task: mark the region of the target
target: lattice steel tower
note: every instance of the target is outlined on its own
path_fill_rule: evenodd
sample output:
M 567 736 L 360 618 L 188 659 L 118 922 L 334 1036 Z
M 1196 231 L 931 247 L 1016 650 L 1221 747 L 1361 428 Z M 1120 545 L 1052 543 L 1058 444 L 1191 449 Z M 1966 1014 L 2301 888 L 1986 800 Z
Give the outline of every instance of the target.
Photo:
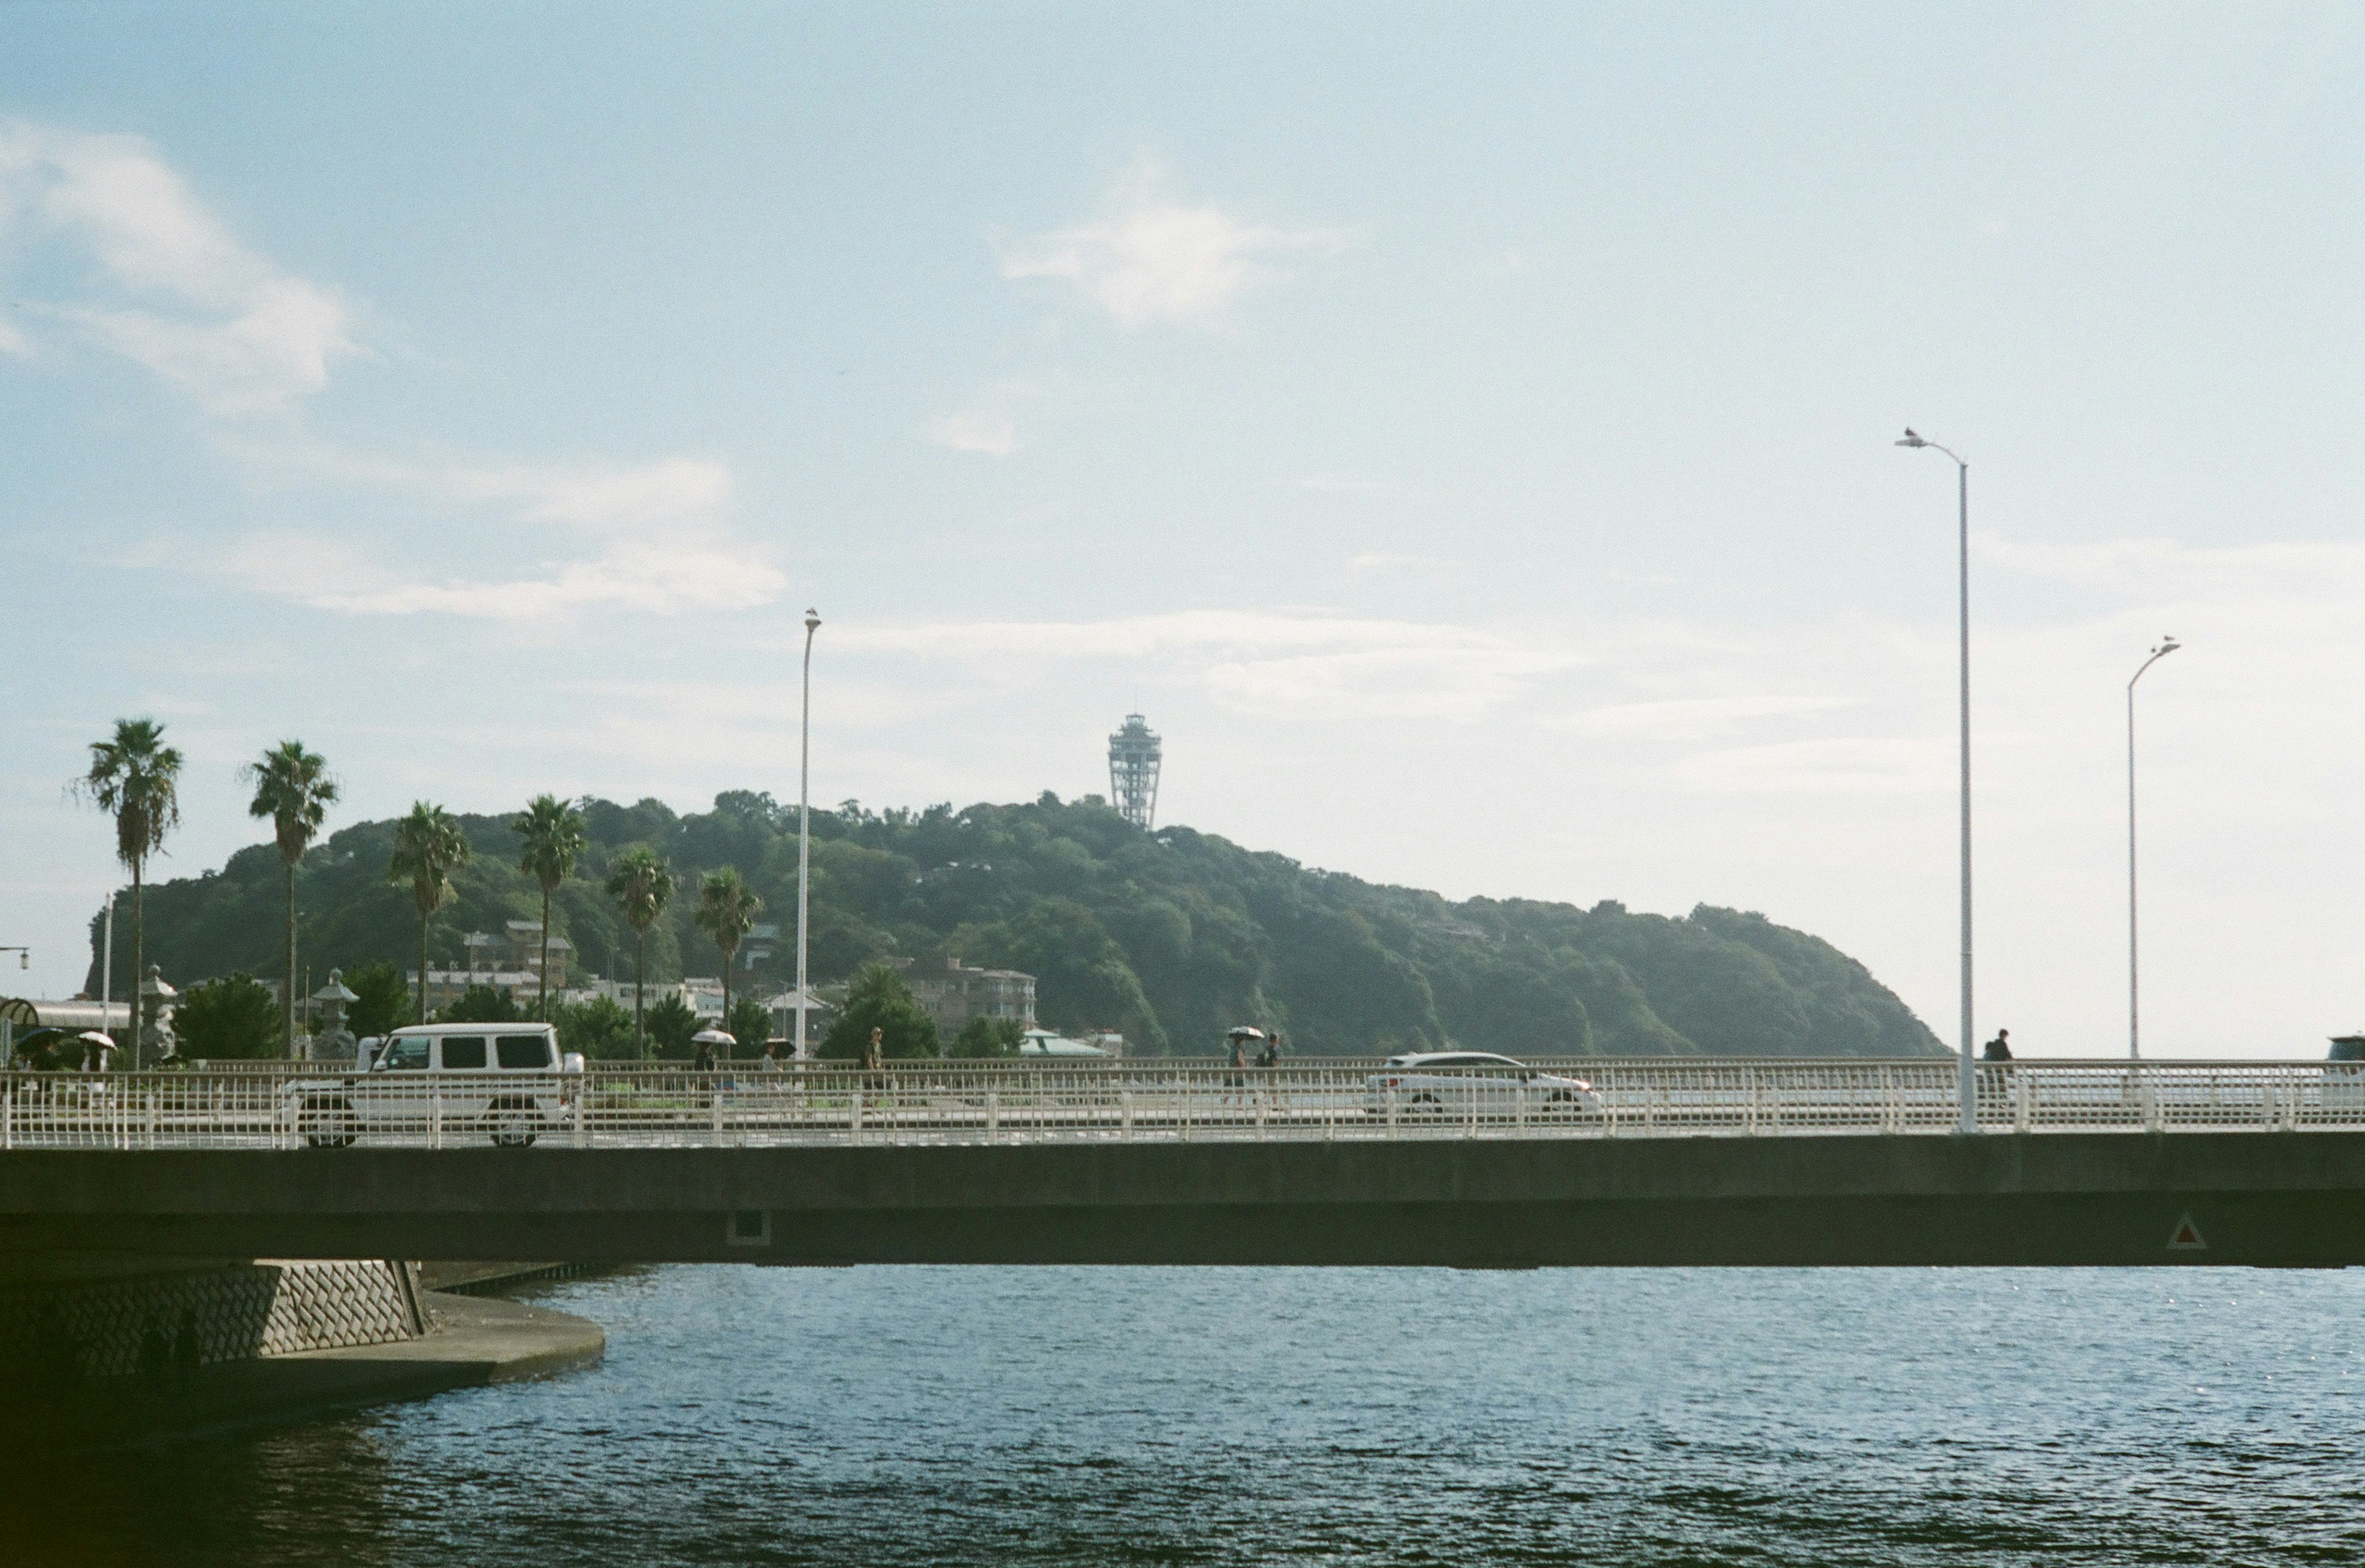
M 1153 827 L 1162 753 L 1160 736 L 1149 729 L 1143 714 L 1127 714 L 1120 730 L 1110 736 L 1108 756 L 1113 803 L 1126 820 L 1147 831 Z

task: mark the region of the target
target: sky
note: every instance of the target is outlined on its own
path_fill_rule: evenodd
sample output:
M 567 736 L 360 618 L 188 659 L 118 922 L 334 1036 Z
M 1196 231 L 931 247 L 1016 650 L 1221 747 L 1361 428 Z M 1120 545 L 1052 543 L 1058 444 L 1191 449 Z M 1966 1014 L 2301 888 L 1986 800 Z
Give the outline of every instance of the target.
M 545 790 L 701 808 L 728 788 L 795 798 L 801 618 L 814 607 L 813 796 L 880 807 L 1105 792 L 1105 735 L 1138 710 L 1166 741 L 1159 817 L 1376 881 L 1682 913 L 1701 902 L 1761 911 L 1858 957 L 1951 1043 L 1956 1013 L 1956 475 L 1941 454 L 1892 444 L 1908 423 L 1969 460 L 1978 1035 L 2007 1025 L 2024 1055 L 2122 1054 L 2127 1041 L 2127 680 L 2164 633 L 2185 644 L 2138 686 L 2145 1053 L 2303 1057 L 2365 1020 L 2360 606 L 2365 598 L 2365 12 L 2328 6 L 0 6 L 0 941 L 33 949 L 0 989 L 69 995 L 85 970 L 84 924 L 118 877 L 107 823 L 64 791 L 117 717 L 152 715 L 186 755 L 183 821 L 154 875 L 192 876 L 267 834 L 246 816 L 239 765 L 288 736 L 326 754 L 345 792 L 331 827 L 432 801 L 497 812 Z

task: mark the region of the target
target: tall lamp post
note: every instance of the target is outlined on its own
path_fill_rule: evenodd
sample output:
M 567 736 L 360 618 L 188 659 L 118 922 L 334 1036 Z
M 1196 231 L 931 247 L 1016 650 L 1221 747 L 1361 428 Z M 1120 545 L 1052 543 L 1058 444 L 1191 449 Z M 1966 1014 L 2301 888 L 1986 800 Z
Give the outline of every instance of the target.
M 2152 665 L 2181 646 L 2175 636 L 2164 636 L 2127 684 L 2129 874 L 2129 982 L 2130 1059 L 2139 1058 L 2139 1003 L 2137 955 L 2135 744 L 2135 684 Z
M 793 1059 L 803 1060 L 807 1058 L 809 836 L 810 700 L 812 651 L 814 635 L 822 622 L 814 610 L 809 608 L 803 622 L 807 634 L 804 645 L 801 727 L 800 847 L 797 922 L 796 1019 Z
M 1955 462 L 1958 470 L 1960 827 L 1960 995 L 1957 1132 L 1965 1134 L 1978 1133 L 1974 1062 L 1972 893 L 1972 861 L 1967 548 L 1967 462 L 1951 450 L 1922 437 L 1908 426 L 1897 446 L 1937 450 Z

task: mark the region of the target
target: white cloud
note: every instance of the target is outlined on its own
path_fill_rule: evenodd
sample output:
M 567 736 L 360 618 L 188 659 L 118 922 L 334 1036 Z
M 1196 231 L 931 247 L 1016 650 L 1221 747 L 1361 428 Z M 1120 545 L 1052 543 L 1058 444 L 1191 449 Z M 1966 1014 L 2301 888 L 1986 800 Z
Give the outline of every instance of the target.
M 1317 474 L 1297 480 L 1298 487 L 1316 494 L 1346 495 L 1379 498 L 1395 498 L 1403 494 L 1403 487 L 1394 481 L 1343 474 Z
M 279 409 L 325 386 L 332 360 L 359 352 L 350 310 L 334 290 L 289 274 L 243 245 L 200 204 L 149 142 L 132 136 L 81 134 L 15 120 L 0 126 L 0 250 L 23 251 L 34 240 L 48 240 L 86 252 L 98 264 L 105 297 L 37 302 L 32 314 L 68 324 L 179 387 L 213 413 L 235 415 Z M 34 345 L 24 330 L 0 326 L 0 348 L 28 354 Z
M 1358 554 L 1351 558 L 1351 566 L 1359 571 L 1376 571 L 1432 568 L 1448 564 L 1419 554 L 1371 552 Z
M 1821 712 L 1859 704 L 1861 698 L 1806 696 L 1738 696 L 1696 698 L 1620 704 L 1597 708 L 1548 722 L 1550 727 L 1581 736 L 1611 739 L 1692 740 L 1732 732 L 1751 721 Z
M 1017 446 L 1016 424 L 1011 413 L 999 409 L 976 409 L 947 414 L 932 420 L 925 429 L 928 440 L 954 451 L 1001 457 L 1009 455 Z
M 1955 755 L 1951 742 L 1943 737 L 1848 737 L 1795 741 L 1698 753 L 1679 759 L 1671 769 L 1676 784 L 1687 790 L 1722 794 L 1809 794 L 1920 793 L 1945 790 L 1953 785 Z
M 537 620 L 595 608 L 627 609 L 656 615 L 752 608 L 773 600 L 786 588 L 786 576 L 728 529 L 733 476 L 719 462 L 683 458 L 636 465 L 604 463 L 555 465 L 389 458 L 313 444 L 282 444 L 237 447 L 256 467 L 301 478 L 376 489 L 501 514 L 510 530 L 553 525 L 599 541 L 599 551 L 588 558 L 555 564 L 542 576 L 423 577 L 394 572 L 342 541 L 287 533 L 249 537 L 224 554 L 220 569 L 252 588 L 325 610 L 371 615 L 439 614 L 510 621 Z
M 1002 252 L 1002 274 L 1008 279 L 1049 278 L 1070 282 L 1128 330 L 1158 322 L 1205 325 L 1215 321 L 1243 292 L 1281 274 L 1278 259 L 1294 253 L 1332 253 L 1348 243 L 1346 235 L 1335 230 L 1274 228 L 1248 222 L 1211 205 L 1190 206 L 1166 193 L 1163 168 L 1145 158 L 1116 184 L 1100 218 L 1011 244 Z
M 1234 708 L 1262 712 L 1452 716 L 1479 712 L 1509 702 L 1535 678 L 1586 663 L 1584 655 L 1567 649 L 1527 645 L 1497 634 L 1436 623 L 1331 615 L 1280 608 L 1265 611 L 1194 610 L 1085 622 L 953 622 L 843 632 L 837 641 L 850 650 L 923 655 L 1003 666 L 1039 660 L 1158 661 L 1164 678 L 1189 679 Z
M 2197 597 L 2214 599 L 2263 592 L 2352 599 L 2365 589 L 2365 544 L 2350 542 L 2281 542 L 2230 546 L 2195 546 L 2167 539 L 2124 539 L 2068 545 L 2025 542 L 1986 533 L 1974 538 L 1979 558 L 2021 574 L 2105 590 L 2123 598 L 2178 599 Z

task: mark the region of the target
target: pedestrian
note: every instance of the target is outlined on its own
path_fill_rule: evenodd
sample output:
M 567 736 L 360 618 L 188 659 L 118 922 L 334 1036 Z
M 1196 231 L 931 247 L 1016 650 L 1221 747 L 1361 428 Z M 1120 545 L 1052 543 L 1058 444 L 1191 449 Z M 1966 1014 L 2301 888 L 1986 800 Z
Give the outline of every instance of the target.
M 880 1071 L 883 1066 L 883 1027 L 873 1025 L 865 1048 L 865 1068 L 871 1071 Z
M 780 1069 L 778 1041 L 768 1039 L 759 1066 L 761 1070 L 768 1072 L 778 1072 Z
M 711 1072 L 716 1068 L 716 1057 L 712 1041 L 703 1037 L 703 1032 L 696 1043 L 697 1047 L 694 1058 L 694 1070 L 701 1072 Z
M 2009 1030 L 2000 1028 L 1996 1037 L 1986 1044 L 1983 1052 L 1983 1059 L 1990 1061 L 2009 1061 L 2014 1058 L 2008 1044 Z

